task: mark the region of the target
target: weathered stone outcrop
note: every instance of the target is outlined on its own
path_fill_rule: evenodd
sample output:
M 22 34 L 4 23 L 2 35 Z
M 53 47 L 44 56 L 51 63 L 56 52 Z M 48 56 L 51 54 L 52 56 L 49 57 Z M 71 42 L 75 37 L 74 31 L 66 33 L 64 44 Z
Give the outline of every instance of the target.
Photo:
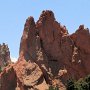
M 16 72 L 14 70 L 13 65 L 9 65 L 11 66 L 6 66 L 8 67 L 4 69 L 2 73 L 1 71 L 0 78 L 0 90 L 15 90 L 15 89 L 17 85 L 17 81 Z
M 73 78 L 77 80 L 78 79 L 84 77 L 90 73 L 89 69 L 90 69 L 89 64 L 90 66 L 90 35 L 89 30 L 87 27 L 85 30 L 84 25 L 80 25 L 76 32 L 70 35 L 69 34 L 66 28 L 66 26 L 62 26 L 61 24 L 57 22 L 52 11 L 46 10 L 47 11 L 43 11 L 39 19 L 35 24 L 35 22 L 33 17 L 29 17 L 26 21 L 24 28 L 23 34 L 21 40 L 20 46 L 19 57 L 18 62 L 12 65 L 12 67 L 11 74 L 13 71 L 13 76 L 14 76 L 16 81 L 14 83 L 13 80 L 14 80 L 12 76 L 12 83 L 15 87 L 14 90 L 47 90 L 50 85 L 57 86 L 61 90 L 66 90 L 65 85 L 67 80 L 72 77 Z M 1 75 L 2 77 L 3 78 L 4 78 L 3 71 Z M 5 90 L 10 90 L 8 87 Z M 10 77 L 11 76 L 6 77 L 9 79 Z M 11 86 L 10 88 L 13 86 L 11 84 Z M 0 89 L 1 90 L 3 90 L 4 89 Z M 6 72 L 5 75 L 7 74 Z M 16 83 L 17 81 L 17 85 Z
M 82 24 L 79 28 L 74 34 L 70 35 L 69 35 L 67 30 L 65 26 L 59 25 L 61 24 L 57 22 L 52 11 L 50 11 L 46 10 L 48 11 L 43 11 L 41 15 L 40 16 L 39 20 L 35 23 L 33 17 L 29 17 L 26 21 L 26 22 L 23 35 L 21 41 L 20 53 L 20 57 L 24 56 L 23 57 L 26 61 L 30 60 L 34 62 L 39 66 L 43 73 L 45 77 L 46 83 L 52 85 L 54 81 L 58 81 L 55 83 L 59 85 L 57 82 L 61 82 L 59 81 L 62 80 L 64 84 L 65 83 L 67 79 L 71 77 L 77 79 L 81 78 L 90 73 L 89 69 L 90 55 L 90 48 L 89 50 L 90 44 L 90 37 L 89 30 L 84 28 L 84 27 Z
M 42 87 L 46 89 L 47 87 L 48 89 L 48 87 L 45 80 L 43 76 L 43 74 L 41 70 L 37 64 L 33 62 L 32 63 L 30 62 L 26 62 L 24 59 L 23 61 L 20 61 L 17 63 L 18 64 L 14 66 L 14 67 L 16 71 L 17 76 L 18 80 L 17 78 L 18 82 L 18 88 L 20 88 L 20 90 L 30 90 L 28 89 L 32 90 L 30 89 L 35 90 L 36 90 L 36 88 L 39 90 L 39 88 L 43 88 Z
M 8 65 L 11 61 L 10 56 L 10 52 L 8 46 L 8 44 L 7 46 L 4 42 L 2 45 L 0 43 L 0 70 L 1 70 L 5 69 L 3 68 Z M 0 71 L 0 72 L 1 72 L 2 71 Z

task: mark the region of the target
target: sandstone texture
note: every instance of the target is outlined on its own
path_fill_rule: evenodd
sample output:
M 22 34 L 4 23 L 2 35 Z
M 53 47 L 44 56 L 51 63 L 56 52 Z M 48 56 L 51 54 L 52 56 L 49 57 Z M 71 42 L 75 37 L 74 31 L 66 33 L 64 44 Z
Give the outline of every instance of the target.
M 43 11 L 39 18 L 40 19 L 36 22 L 35 22 L 33 17 L 29 17 L 26 21 L 24 28 L 23 34 L 21 38 L 20 46 L 19 57 L 18 61 L 14 64 L 10 64 L 1 72 L 0 77 L 1 86 L 0 84 L 0 90 L 48 90 L 49 86 L 56 86 L 61 90 L 66 90 L 65 86 L 67 81 L 69 78 L 73 78 L 77 80 L 81 78 L 86 76 L 86 75 L 90 74 L 90 50 L 90 35 L 89 30 L 88 28 L 84 28 L 84 25 L 80 25 L 76 32 L 70 35 L 67 30 L 66 26 L 62 26 L 61 24 L 57 22 L 52 11 L 46 10 L 47 11 Z

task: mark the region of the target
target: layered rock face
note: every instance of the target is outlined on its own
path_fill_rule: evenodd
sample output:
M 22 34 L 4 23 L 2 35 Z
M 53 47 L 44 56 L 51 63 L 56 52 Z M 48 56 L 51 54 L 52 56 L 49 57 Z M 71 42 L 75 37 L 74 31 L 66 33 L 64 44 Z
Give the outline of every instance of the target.
M 57 22 L 52 11 L 46 10 L 47 11 L 43 11 L 39 19 L 35 24 L 35 22 L 33 17 L 29 17 L 26 21 L 24 28 L 23 34 L 21 39 L 19 57 L 18 62 L 12 65 L 8 66 L 5 70 L 9 67 L 12 67 L 12 69 L 10 73 L 11 76 L 7 76 L 7 78 L 13 77 L 11 78 L 13 79 L 9 79 L 10 83 L 12 80 L 11 88 L 7 83 L 8 87 L 6 89 L 2 87 L 0 90 L 44 90 L 48 89 L 51 85 L 55 87 L 57 86 L 60 90 L 66 90 L 65 86 L 66 82 L 69 78 L 73 78 L 77 80 L 80 78 L 84 77 L 89 74 L 90 74 L 90 66 L 89 68 L 90 62 L 90 35 L 89 30 L 87 27 L 85 30 L 84 25 L 80 25 L 76 32 L 70 35 L 67 30 L 66 27 Z M 1 79 L 1 81 L 5 82 L 3 81 L 4 75 L 4 70 L 1 74 L 2 78 Z M 8 69 L 6 73 L 9 72 L 10 69 Z M 12 88 L 13 85 L 14 87 L 14 89 L 10 89 Z M 12 74 L 13 72 L 13 76 Z

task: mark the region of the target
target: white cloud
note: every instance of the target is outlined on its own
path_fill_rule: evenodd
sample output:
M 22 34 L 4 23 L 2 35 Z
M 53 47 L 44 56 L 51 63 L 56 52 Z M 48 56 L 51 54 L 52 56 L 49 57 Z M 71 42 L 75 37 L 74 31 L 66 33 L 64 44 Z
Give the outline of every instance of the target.
M 16 62 L 18 59 L 14 57 L 11 57 L 11 61 L 14 62 Z

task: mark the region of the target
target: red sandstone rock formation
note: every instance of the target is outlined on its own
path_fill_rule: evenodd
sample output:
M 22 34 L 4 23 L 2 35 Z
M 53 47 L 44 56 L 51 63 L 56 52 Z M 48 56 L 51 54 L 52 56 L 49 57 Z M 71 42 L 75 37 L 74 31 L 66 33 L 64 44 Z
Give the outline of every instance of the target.
M 81 78 L 89 74 L 90 74 L 90 66 L 89 68 L 90 62 L 90 34 L 88 28 L 86 30 L 83 25 L 80 26 L 76 32 L 71 35 L 69 35 L 67 30 L 65 26 L 59 25 L 61 24 L 57 22 L 52 11 L 50 11 L 46 10 L 48 11 L 43 11 L 39 19 L 35 24 L 35 22 L 33 17 L 29 17 L 26 21 L 24 28 L 24 31 L 21 39 L 19 57 L 18 62 L 14 64 L 7 67 L 6 68 L 1 74 L 1 79 L 0 79 L 2 83 L 1 84 L 2 88 L 0 90 L 46 90 L 50 85 L 57 86 L 58 86 L 60 90 L 66 90 L 65 88 L 65 84 L 67 80 L 68 79 L 72 77 L 72 78 L 77 79 Z M 3 83 L 7 83 L 9 82 L 5 82 L 5 76 L 3 75 L 8 75 L 6 78 L 12 83 L 10 86 L 5 84 L 7 87 L 8 88 L 4 88 Z M 12 69 L 11 68 L 7 70 L 8 72 L 6 72 L 5 72 L 7 68 L 12 67 Z M 13 86 L 14 86 L 13 89 L 11 89 L 12 87 Z M 10 71 L 11 69 L 11 72 L 9 72 Z
M 13 66 L 11 65 L 9 66 L 2 71 L 4 72 L 1 72 L 0 77 L 0 90 L 15 90 L 15 89 L 17 85 L 17 81 L 16 72 L 14 70 Z

